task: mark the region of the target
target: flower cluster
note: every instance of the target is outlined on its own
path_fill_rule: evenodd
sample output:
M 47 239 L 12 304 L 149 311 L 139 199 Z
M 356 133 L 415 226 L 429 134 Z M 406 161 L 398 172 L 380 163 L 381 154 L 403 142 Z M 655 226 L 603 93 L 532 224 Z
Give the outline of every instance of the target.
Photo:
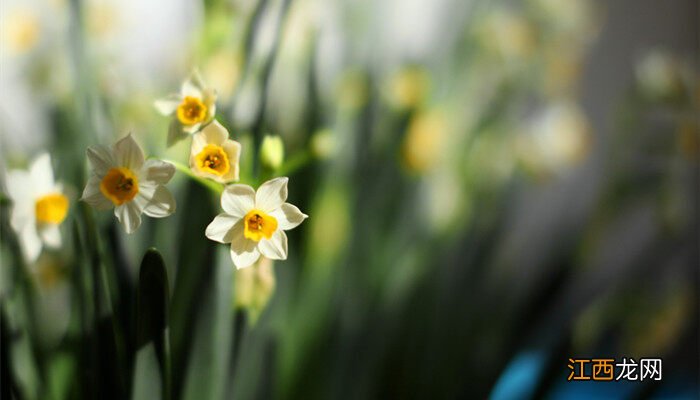
M 175 167 L 172 163 L 154 159 L 145 160 L 143 152 L 130 134 L 109 148 L 101 146 L 88 147 L 87 154 L 93 172 L 83 192 L 82 200 L 99 210 L 114 208 L 115 215 L 127 233 L 132 233 L 140 226 L 142 213 L 158 219 L 171 215 L 176 209 L 175 199 L 165 186 L 175 174 Z M 307 217 L 296 207 L 286 202 L 288 177 L 279 177 L 263 183 L 257 192 L 249 185 L 235 184 L 221 187 L 221 206 L 224 212 L 216 217 L 206 229 L 206 236 L 213 241 L 230 244 L 233 263 L 239 269 L 252 265 L 262 256 L 274 260 L 287 259 L 287 238 L 284 232 L 297 226 Z M 196 71 L 182 86 L 181 93 L 156 101 L 155 106 L 161 113 L 172 116 L 168 138 L 168 145 L 187 137 L 192 136 L 188 167 L 197 179 L 208 179 L 223 185 L 239 180 L 240 143 L 230 139 L 227 129 L 214 119 L 216 107 L 216 91 L 206 86 Z

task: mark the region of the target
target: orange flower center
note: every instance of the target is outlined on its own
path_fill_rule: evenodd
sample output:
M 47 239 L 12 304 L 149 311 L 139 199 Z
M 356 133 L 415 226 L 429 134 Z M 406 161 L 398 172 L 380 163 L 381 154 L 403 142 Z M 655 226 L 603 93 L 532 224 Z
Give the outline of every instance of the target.
M 178 107 L 177 110 L 177 116 L 180 122 L 184 125 L 192 125 L 205 121 L 207 114 L 207 107 L 198 97 L 186 96 Z
M 204 147 L 204 149 L 196 155 L 196 166 L 203 172 L 211 173 L 218 176 L 222 176 L 229 172 L 230 168 L 230 163 L 227 155 L 223 148 L 220 146 L 209 144 Z
M 37 199 L 35 205 L 35 210 L 36 220 L 41 223 L 52 224 L 60 224 L 66 217 L 69 205 L 69 201 L 65 195 L 58 193 L 51 193 L 53 194 L 48 194 Z
M 135 174 L 128 168 L 119 167 L 117 168 L 111 168 L 104 177 L 100 184 L 100 189 L 103 195 L 113 202 L 114 205 L 120 205 L 133 199 L 139 191 L 138 180 Z
M 276 230 L 278 225 L 277 220 L 273 217 L 259 210 L 254 209 L 247 213 L 244 219 L 244 236 L 249 239 L 259 242 L 262 238 L 270 239 L 272 235 Z

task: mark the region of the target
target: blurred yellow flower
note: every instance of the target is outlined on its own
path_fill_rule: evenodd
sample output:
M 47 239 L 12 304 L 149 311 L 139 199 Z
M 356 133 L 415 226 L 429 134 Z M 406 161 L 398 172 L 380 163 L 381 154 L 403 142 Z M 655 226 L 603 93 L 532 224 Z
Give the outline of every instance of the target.
M 40 18 L 36 13 L 29 9 L 22 8 L 14 10 L 3 19 L 2 36 L 4 38 L 3 42 L 13 53 L 18 54 L 27 52 L 37 45 L 41 37 L 42 29 Z
M 284 231 L 294 228 L 303 222 L 308 216 L 304 214 L 295 206 L 286 202 L 288 178 L 283 177 L 273 179 L 262 184 L 257 191 L 248 185 L 238 184 L 231 185 L 226 188 L 221 197 L 221 203 L 224 213 L 218 215 L 209 225 L 206 230 L 206 236 L 211 240 L 223 243 L 230 243 L 232 260 L 237 269 L 248 267 L 257 261 L 261 255 L 274 260 L 283 260 L 287 258 L 287 237 Z
M 10 224 L 17 233 L 21 249 L 25 258 L 32 263 L 38 258 L 43 245 L 55 248 L 61 246 L 61 237 L 59 226 L 67 216 L 69 205 L 68 197 L 64 193 L 62 185 L 55 182 L 49 154 L 44 152 L 32 162 L 28 171 L 12 170 L 7 173 L 6 179 L 8 195 L 12 202 L 12 210 L 10 218 Z
M 355 111 L 364 106 L 367 102 L 369 94 L 369 89 L 366 75 L 363 71 L 356 69 L 349 69 L 341 73 L 336 89 L 336 94 L 338 103 L 341 108 L 348 111 Z
M 114 214 L 122 225 L 127 233 L 132 233 L 140 226 L 142 213 L 155 218 L 162 218 L 170 215 L 175 211 L 176 205 L 174 197 L 164 186 L 174 175 L 175 169 L 173 165 L 162 161 L 153 159 L 145 160 L 143 152 L 130 133 L 110 148 L 101 145 L 89 147 L 86 152 L 93 171 L 92 175 L 86 185 L 81 199 L 96 209 L 104 210 L 114 207 Z
M 410 66 L 401 69 L 390 77 L 388 93 L 391 104 L 400 109 L 407 109 L 419 106 L 426 96 L 429 90 L 430 84 L 429 76 L 426 70 L 418 66 Z
M 223 183 L 234 181 L 239 179 L 239 161 L 241 150 L 241 145 L 237 142 L 229 139 L 229 133 L 218 121 L 214 121 L 199 132 L 194 135 L 191 147 L 189 163 L 192 170 L 196 175 Z
M 412 118 L 402 147 L 402 157 L 405 167 L 412 172 L 422 173 L 433 167 L 440 158 L 442 154 L 443 146 L 447 133 L 448 126 L 446 118 L 443 111 L 438 109 L 432 109 L 432 110 L 421 112 Z
M 211 56 L 203 68 L 203 73 L 211 85 L 217 88 L 217 92 L 223 99 L 230 98 L 233 94 L 238 84 L 241 73 L 241 62 L 240 57 L 236 55 L 232 50 L 227 51 L 220 51 Z
M 495 53 L 508 60 L 524 59 L 532 55 L 536 48 L 536 34 L 534 26 L 522 15 L 510 10 L 501 9 L 490 12 L 477 27 L 477 36 L 482 46 L 486 49 Z
M 168 135 L 168 146 L 169 146 L 191 134 L 198 132 L 202 127 L 213 120 L 216 112 L 216 104 L 217 95 L 215 90 L 206 86 L 198 72 L 194 71 L 190 77 L 183 83 L 180 94 L 173 94 L 155 102 L 155 106 L 161 114 L 173 116 Z

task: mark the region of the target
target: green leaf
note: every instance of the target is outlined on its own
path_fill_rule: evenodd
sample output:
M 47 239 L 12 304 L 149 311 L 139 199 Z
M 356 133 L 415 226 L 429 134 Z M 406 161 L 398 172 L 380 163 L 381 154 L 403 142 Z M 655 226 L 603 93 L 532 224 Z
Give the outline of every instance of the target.
M 233 267 L 228 248 L 224 246 L 217 246 L 217 257 L 212 275 L 207 285 L 202 301 L 202 306 L 195 322 L 194 341 L 190 360 L 187 370 L 183 399 L 199 400 L 204 399 L 219 399 L 224 398 L 232 343 L 233 311 L 231 307 L 231 281 L 233 277 Z
M 181 208 L 188 211 L 179 215 L 177 238 L 178 243 L 187 243 L 180 246 L 177 252 L 177 265 L 175 283 L 171 300 L 170 330 L 171 334 L 172 364 L 174 397 L 178 398 L 184 384 L 184 380 L 193 339 L 192 329 L 201 310 L 202 299 L 207 292 L 207 285 L 213 273 L 214 255 L 212 249 L 216 246 L 202 234 L 215 215 L 213 207 L 213 202 L 208 191 L 194 182 L 188 182 Z
M 132 391 L 132 399 L 137 400 L 156 400 L 163 399 L 163 387 L 159 384 L 161 377 L 158 360 L 154 344 L 151 342 L 137 351 L 134 372 L 134 381 Z
M 168 399 L 170 392 L 170 356 L 168 323 L 169 303 L 169 288 L 166 268 L 160 253 L 154 249 L 149 249 L 145 254 L 141 265 L 137 292 L 136 329 L 137 367 L 140 360 L 143 365 L 150 364 L 150 350 L 144 350 L 150 347 L 160 368 L 162 381 L 162 394 Z M 134 383 L 134 395 L 136 391 L 140 373 L 153 374 L 148 371 L 141 371 L 137 368 Z

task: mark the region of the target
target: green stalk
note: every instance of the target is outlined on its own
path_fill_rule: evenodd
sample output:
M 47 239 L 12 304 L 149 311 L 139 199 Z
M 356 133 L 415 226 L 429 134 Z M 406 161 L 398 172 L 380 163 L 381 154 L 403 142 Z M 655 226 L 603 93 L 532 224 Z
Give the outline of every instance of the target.
M 169 163 L 175 166 L 178 171 L 184 174 L 191 179 L 199 183 L 215 193 L 218 197 L 221 195 L 224 189 L 224 186 L 215 182 L 197 176 L 193 173 L 189 167 L 181 163 L 175 161 L 169 160 L 162 160 Z
M 277 170 L 275 175 L 280 176 L 287 176 L 291 175 L 300 169 L 304 167 L 309 164 L 312 160 L 312 156 L 310 150 L 305 150 L 298 153 L 291 157 Z

